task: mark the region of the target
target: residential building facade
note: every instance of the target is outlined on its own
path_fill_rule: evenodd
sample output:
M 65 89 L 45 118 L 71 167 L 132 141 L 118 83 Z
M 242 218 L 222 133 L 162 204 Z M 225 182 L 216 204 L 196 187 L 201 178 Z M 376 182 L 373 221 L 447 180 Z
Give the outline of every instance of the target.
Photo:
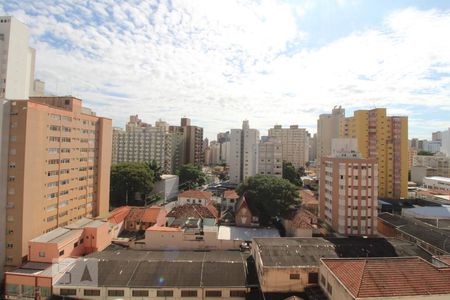
M 320 165 L 320 161 L 321 157 L 328 156 L 331 154 L 331 147 L 332 139 L 340 137 L 340 128 L 345 118 L 345 109 L 338 107 L 334 107 L 331 114 L 321 114 L 317 122 L 317 165 Z
M 112 163 L 115 164 L 129 162 L 150 162 L 154 160 L 157 164 L 163 168 L 166 166 L 166 151 L 167 137 L 166 126 L 155 126 L 142 122 L 137 115 L 131 116 L 126 126 L 125 130 L 120 128 L 114 128 L 113 131 L 112 154 Z M 170 172 L 170 170 L 165 171 Z
M 447 157 L 450 157 L 450 127 L 448 130 L 444 131 L 442 131 L 441 136 L 441 145 L 440 152 L 444 153 Z
M 269 136 L 277 139 L 281 142 L 282 148 L 282 160 L 292 163 L 296 169 L 304 167 L 306 162 L 309 161 L 309 143 L 308 132 L 303 128 L 299 128 L 298 125 L 292 125 L 288 128 L 284 128 L 280 125 L 275 125 L 274 128 L 269 129 Z
M 249 177 L 257 174 L 258 168 L 258 155 L 259 131 L 255 129 L 251 129 L 247 120 L 246 119 L 243 123 L 242 129 L 231 129 L 230 140 L 230 150 L 229 175 L 231 183 L 238 183 L 242 182 Z
M 67 95 L 66 97 L 32 97 L 28 100 L 11 101 L 9 142 L 8 149 L 8 173 L 6 213 L 6 265 L 16 266 L 27 260 L 28 252 L 28 241 L 55 228 L 67 225 L 83 217 L 95 217 L 109 212 L 109 195 L 112 135 L 111 120 L 106 118 L 98 117 L 89 109 L 82 107 L 82 100 Z
M 411 181 L 412 181 L 418 184 L 423 184 L 423 177 L 441 176 L 439 177 L 450 177 L 450 158 L 442 154 L 437 154 L 433 156 L 418 155 L 414 156 L 411 169 Z
M 332 150 L 335 154 L 329 157 L 323 157 L 321 162 L 319 190 L 319 215 L 334 231 L 344 235 L 376 235 L 378 197 L 377 193 L 378 187 L 378 169 L 377 160 L 373 158 L 361 158 L 360 154 L 357 152 L 355 139 L 334 139 L 333 142 L 338 149 L 338 151 Z M 343 140 L 353 144 L 343 149 L 336 145 Z
M 362 158 L 377 159 L 378 163 L 378 196 L 382 198 L 393 199 L 407 198 L 408 186 L 408 118 L 397 116 L 387 116 L 385 108 L 377 108 L 370 110 L 359 110 L 354 112 L 354 116 L 345 119 L 344 124 L 341 128 L 341 137 L 350 138 L 356 138 L 358 142 L 358 149 L 362 156 Z
M 282 167 L 283 161 L 282 154 L 283 154 L 281 141 L 277 138 L 273 137 L 269 137 L 268 141 L 261 141 L 258 146 L 259 152 L 258 170 L 258 174 L 263 175 L 267 175 L 282 178 Z

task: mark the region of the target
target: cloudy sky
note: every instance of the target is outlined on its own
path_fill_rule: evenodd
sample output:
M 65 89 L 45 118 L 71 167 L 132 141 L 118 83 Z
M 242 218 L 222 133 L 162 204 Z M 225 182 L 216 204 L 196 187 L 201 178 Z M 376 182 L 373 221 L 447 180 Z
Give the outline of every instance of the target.
M 431 132 L 450 127 L 450 1 L 338 0 L 285 1 L 193 0 L 125 1 L 106 0 L 92 1 L 70 0 L 0 0 L 0 14 L 15 16 L 30 27 L 30 45 L 37 49 L 37 77 L 45 81 L 47 92 L 60 95 L 72 94 L 82 99 L 100 115 L 112 118 L 115 126 L 123 126 L 130 114 L 138 114 L 146 121 L 151 123 L 160 118 L 174 124 L 183 116 L 191 117 L 193 124 L 204 127 L 206 136 L 214 138 L 217 132 L 240 127 L 243 119 L 249 119 L 251 127 L 259 128 L 263 135 L 275 124 L 298 124 L 315 133 L 318 114 L 329 112 L 336 105 L 342 105 L 350 116 L 355 109 L 387 107 L 388 113 L 409 116 L 410 137 L 431 138 Z

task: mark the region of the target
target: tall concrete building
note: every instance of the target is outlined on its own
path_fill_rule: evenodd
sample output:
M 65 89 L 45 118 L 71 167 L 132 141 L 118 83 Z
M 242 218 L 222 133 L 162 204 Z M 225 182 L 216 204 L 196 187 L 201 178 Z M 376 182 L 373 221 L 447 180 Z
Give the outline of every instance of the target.
M 273 137 L 279 139 L 282 145 L 282 160 L 289 162 L 293 164 L 295 168 L 304 167 L 305 163 L 309 161 L 309 143 L 308 132 L 303 128 L 299 128 L 298 125 L 292 125 L 288 128 L 284 128 L 280 125 L 275 125 L 274 128 L 269 129 L 269 137 Z
M 226 132 L 217 134 L 217 142 L 219 143 L 220 149 L 220 163 L 223 163 L 228 164 L 229 159 L 230 145 L 230 132 L 228 131 Z
M 333 139 L 332 144 L 332 155 L 327 157 L 322 157 L 320 172 L 319 195 L 319 214 L 322 219 L 337 232 L 344 235 L 375 235 L 377 224 L 377 207 L 378 173 L 377 160 L 373 158 L 362 158 L 358 151 L 356 139 Z
M 202 166 L 204 162 L 203 139 L 203 128 L 196 126 L 191 125 L 191 120 L 188 118 L 181 118 L 180 130 L 183 132 L 183 164 L 193 164 L 198 166 Z
M 338 107 L 334 107 L 331 114 L 321 114 L 317 122 L 317 162 L 320 166 L 320 158 L 324 156 L 329 156 L 331 153 L 331 147 L 332 139 L 339 138 L 340 134 L 340 128 L 345 117 L 345 109 Z
M 127 124 L 125 130 L 120 128 L 114 128 L 113 132 L 112 153 L 112 163 L 114 164 L 128 162 L 148 162 L 155 160 L 160 167 L 166 169 L 165 172 L 170 172 L 171 164 L 166 163 L 166 148 L 168 143 L 166 140 L 169 136 L 167 123 L 160 121 L 156 122 L 155 126 L 142 122 L 137 115 L 133 115 Z
M 7 183 L 6 226 L 1 229 L 6 231 L 6 243 L 0 246 L 6 248 L 6 266 L 16 266 L 27 260 L 28 252 L 28 241 L 54 229 L 71 223 L 85 216 L 92 217 L 106 214 L 109 210 L 109 195 L 112 131 L 110 119 L 98 117 L 89 109 L 82 107 L 82 100 L 68 96 L 66 97 L 33 97 L 28 100 L 10 101 L 9 140 L 7 162 Z
M 258 151 L 258 174 L 263 175 L 267 175 L 282 178 L 282 162 L 283 164 L 282 154 L 283 154 L 281 141 L 277 138 L 273 137 L 270 137 L 266 140 L 261 140 L 259 144 Z
M 309 137 L 309 161 L 315 161 L 317 157 L 317 135 L 316 133 L 311 137 Z
M 242 129 L 231 129 L 230 134 L 229 176 L 232 183 L 240 183 L 249 177 L 257 174 L 258 170 L 258 155 L 259 133 L 258 129 L 249 129 L 249 121 L 243 121 Z
M 447 157 L 450 157 L 450 127 L 448 130 L 444 131 L 441 132 L 441 143 L 440 152 L 444 153 Z
M 345 119 L 344 124 L 341 128 L 341 136 L 348 138 L 356 138 L 358 142 L 358 148 L 363 158 L 373 158 L 377 159 L 378 165 L 378 195 L 382 198 L 394 199 L 407 198 L 408 178 L 408 118 L 397 116 L 387 116 L 385 107 L 369 110 L 359 110 L 354 112 L 354 116 Z
M 221 163 L 220 156 L 220 144 L 216 141 L 211 141 L 209 146 L 210 152 L 209 160 L 207 162 L 209 165 L 214 166 L 218 165 Z
M 440 131 L 436 131 L 438 132 L 433 132 L 432 135 L 432 141 L 437 141 L 441 142 L 442 140 L 442 132 Z

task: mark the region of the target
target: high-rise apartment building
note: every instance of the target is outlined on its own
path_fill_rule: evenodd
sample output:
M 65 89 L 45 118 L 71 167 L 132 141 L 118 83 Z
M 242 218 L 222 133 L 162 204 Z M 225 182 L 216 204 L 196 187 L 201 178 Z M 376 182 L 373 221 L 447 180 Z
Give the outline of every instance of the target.
M 346 118 L 344 124 L 341 128 L 341 137 L 356 138 L 358 142 L 358 148 L 363 158 L 376 158 L 378 163 L 378 194 L 380 198 L 398 199 L 407 197 L 408 179 L 408 118 L 397 116 L 387 116 L 385 107 L 369 110 L 359 110 L 354 112 L 354 116 Z
M 210 152 L 209 160 L 206 162 L 210 165 L 215 166 L 220 164 L 221 163 L 220 156 L 220 144 L 216 141 L 211 141 L 209 146 Z
M 0 19 L 0 52 L 2 55 L 2 59 L 0 59 L 0 98 L 5 98 L 9 100 L 18 99 L 26 99 L 30 96 L 42 94 L 44 82 L 40 81 L 35 81 L 34 77 L 35 69 L 35 50 L 29 47 L 29 32 L 27 26 L 13 17 L 3 15 Z
M 27 259 L 28 251 L 28 241 L 42 234 L 75 221 L 84 216 L 93 217 L 106 214 L 109 210 L 109 195 L 112 131 L 110 119 L 98 117 L 92 111 L 83 107 L 80 99 L 69 97 L 33 97 L 28 100 L 10 101 L 9 140 L 7 162 L 7 183 L 6 226 L 1 229 L 6 231 L 6 243 L 0 246 L 6 248 L 6 265 L 17 266 Z
M 154 160 L 162 168 L 168 168 L 165 172 L 170 172 L 171 165 L 166 163 L 166 151 L 168 135 L 168 127 L 167 123 L 160 121 L 156 122 L 155 126 L 145 123 L 135 115 L 130 117 L 130 119 L 126 126 L 125 130 L 118 128 L 113 128 L 112 157 L 112 163 L 114 164 L 128 162 L 149 162 Z
M 373 158 L 361 158 L 361 156 L 357 151 L 357 141 L 354 139 L 333 139 L 332 155 L 327 157 L 322 157 L 320 172 L 319 195 L 319 214 L 322 219 L 337 232 L 344 235 L 375 235 L 377 223 L 377 190 L 378 181 L 377 177 L 378 171 L 377 160 Z
M 444 153 L 447 157 L 450 157 L 450 127 L 448 130 L 444 131 L 441 132 L 441 143 L 440 152 Z
M 228 131 L 226 132 L 217 134 L 217 142 L 219 143 L 220 149 L 220 163 L 223 163 L 228 164 L 229 159 L 230 147 L 230 132 Z
M 180 123 L 180 128 L 174 131 L 181 131 L 183 134 L 183 164 L 192 164 L 200 166 L 204 163 L 203 140 L 203 128 L 196 126 L 191 125 L 191 119 L 183 117 Z
M 438 132 L 433 132 L 432 135 L 432 141 L 437 141 L 441 142 L 442 140 L 442 132 L 440 131 L 436 131 Z
M 442 177 L 450 177 L 450 158 L 441 153 L 433 156 L 425 155 L 417 155 L 413 157 L 411 172 L 411 181 L 412 181 L 418 184 L 423 184 L 423 179 L 426 177 L 431 177 L 435 176 Z
M 266 140 L 261 140 L 258 147 L 258 174 L 263 175 L 267 175 L 282 178 L 282 162 L 283 164 L 282 154 L 283 154 L 281 141 L 277 138 L 273 137 L 270 137 Z
M 309 149 L 308 132 L 303 128 L 299 128 L 298 125 L 292 125 L 288 128 L 284 128 L 280 125 L 275 125 L 274 128 L 269 129 L 269 137 L 273 137 L 279 139 L 282 145 L 282 160 L 289 162 L 293 164 L 295 168 L 304 167 L 306 162 L 309 161 Z
M 311 136 L 313 137 L 309 137 L 309 161 L 315 161 L 317 157 L 317 135 L 316 133 Z
M 239 183 L 243 181 L 248 177 L 256 175 L 258 171 L 258 155 L 259 133 L 258 129 L 249 129 L 249 121 L 243 121 L 242 129 L 231 129 L 230 134 L 229 175 L 231 183 Z
M 317 162 L 320 166 L 320 158 L 324 156 L 329 156 L 331 153 L 331 147 L 332 139 L 339 138 L 340 134 L 340 128 L 345 117 L 345 109 L 338 107 L 334 107 L 331 114 L 321 114 L 317 122 Z

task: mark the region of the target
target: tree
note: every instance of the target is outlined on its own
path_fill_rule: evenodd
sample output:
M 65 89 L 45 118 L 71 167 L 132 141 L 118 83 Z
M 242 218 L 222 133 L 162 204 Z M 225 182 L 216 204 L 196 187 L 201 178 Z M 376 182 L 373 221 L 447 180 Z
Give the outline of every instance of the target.
M 289 162 L 283 161 L 283 171 L 282 169 L 283 175 L 283 179 L 285 179 L 289 181 L 291 183 L 297 186 L 301 186 L 302 184 L 300 177 L 299 172 L 297 172 L 295 168 L 291 162 Z
M 417 155 L 429 156 L 433 156 L 434 154 L 431 152 L 422 150 L 418 152 Z
M 238 186 L 237 191 L 240 196 L 243 196 L 254 204 L 260 213 L 260 222 L 262 225 L 266 225 L 270 224 L 271 220 L 276 217 L 280 217 L 289 210 L 290 207 L 300 202 L 298 195 L 298 188 L 287 180 L 271 176 L 257 175 L 256 176 L 250 177 L 243 183 Z
M 161 176 L 163 173 L 163 171 L 160 165 L 159 166 L 155 159 L 147 163 L 147 165 L 150 170 L 154 175 L 154 177 L 155 181 L 159 181 L 161 180 Z
M 180 186 L 182 190 L 193 189 L 205 184 L 206 182 L 206 176 L 200 167 L 191 164 L 188 164 L 181 166 L 179 170 L 178 171 Z
M 154 178 L 154 174 L 149 168 L 146 163 L 125 163 L 113 165 L 111 169 L 111 179 L 110 183 L 111 203 L 115 206 L 119 206 L 131 204 L 135 201 L 135 196 L 138 192 L 144 201 L 145 197 L 153 188 Z

